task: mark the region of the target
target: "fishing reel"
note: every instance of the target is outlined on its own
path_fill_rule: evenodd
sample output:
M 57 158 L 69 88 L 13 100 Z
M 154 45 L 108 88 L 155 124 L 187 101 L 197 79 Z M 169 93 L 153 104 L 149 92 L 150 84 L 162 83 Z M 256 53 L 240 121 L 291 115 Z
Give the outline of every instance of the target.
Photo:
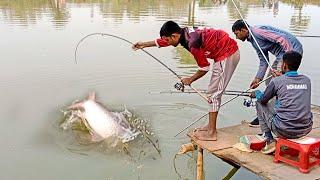
M 246 107 L 251 107 L 255 106 L 255 103 L 252 98 L 248 99 L 244 99 L 243 105 Z
M 179 82 L 175 84 L 174 87 L 176 89 L 179 91 L 184 92 L 184 84 L 181 82 Z

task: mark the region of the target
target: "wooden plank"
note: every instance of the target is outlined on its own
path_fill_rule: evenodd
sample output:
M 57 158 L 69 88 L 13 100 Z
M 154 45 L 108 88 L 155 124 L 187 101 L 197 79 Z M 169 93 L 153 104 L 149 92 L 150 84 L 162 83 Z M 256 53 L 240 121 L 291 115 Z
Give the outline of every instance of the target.
M 242 152 L 236 149 L 232 148 L 228 148 L 228 149 L 216 151 L 213 154 L 218 157 L 222 159 L 226 159 L 227 160 L 232 161 L 241 166 L 246 168 L 256 174 L 265 178 L 270 179 L 272 175 L 268 174 L 275 168 L 279 168 L 284 164 L 277 164 L 273 163 L 273 156 L 267 155 L 265 155 L 259 152 L 248 153 L 246 152 Z
M 217 130 L 217 136 L 218 140 L 216 141 L 201 141 L 194 137 L 192 131 L 188 133 L 188 135 L 194 143 L 210 152 L 212 152 L 223 149 L 230 148 L 239 141 L 239 138 L 244 135 L 256 134 L 261 133 L 260 128 L 255 128 L 249 127 L 248 123 L 246 122 L 242 122 L 241 124 L 233 126 L 222 128 Z M 317 136 L 317 131 L 313 131 L 319 129 L 320 129 L 320 107 L 316 107 L 314 106 L 312 107 L 313 115 L 313 128 L 315 128 L 310 134 L 310 136 L 315 135 Z
M 218 129 L 217 138 L 219 139 L 216 141 L 201 141 L 194 137 L 192 132 L 189 132 L 188 135 L 198 146 L 202 147 L 210 152 L 212 152 L 223 149 L 230 148 L 239 141 L 239 138 L 244 135 L 253 134 L 257 134 L 260 132 L 260 128 L 253 128 L 249 127 L 248 123 L 244 122 L 242 124 L 234 126 Z
M 220 158 L 225 161 L 231 162 L 246 168 L 256 174 L 267 179 L 320 179 L 320 166 L 316 166 L 312 168 L 310 172 L 307 174 L 300 173 L 297 167 L 293 167 L 284 163 L 273 163 L 273 155 L 265 155 L 259 152 L 248 153 L 246 152 L 242 152 L 231 147 L 238 142 L 240 136 L 251 134 L 257 134 L 260 132 L 260 128 L 252 128 L 248 126 L 248 123 L 242 123 L 242 124 L 234 126 L 218 129 L 218 141 L 201 141 L 192 136 L 192 133 L 188 133 L 188 135 L 191 139 L 193 143 L 210 152 L 214 155 Z M 313 106 L 312 111 L 314 116 L 313 121 L 313 129 L 308 136 L 320 137 L 320 107 Z
M 255 152 L 251 153 L 243 152 L 233 148 L 229 148 L 213 151 L 212 154 L 222 159 L 223 160 L 230 161 L 238 165 L 246 168 L 252 172 L 258 175 L 267 179 L 320 179 L 320 166 L 315 166 L 308 174 L 304 174 L 299 172 L 298 168 L 282 163 L 273 163 L 273 155 L 265 155 L 259 152 Z M 320 137 L 320 129 L 313 129 L 309 136 Z

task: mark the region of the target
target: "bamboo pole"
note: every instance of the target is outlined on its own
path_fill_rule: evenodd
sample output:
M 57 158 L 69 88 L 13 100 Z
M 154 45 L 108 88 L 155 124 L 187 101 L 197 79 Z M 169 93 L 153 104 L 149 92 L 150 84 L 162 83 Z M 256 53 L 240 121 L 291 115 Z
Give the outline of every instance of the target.
M 230 180 L 239 169 L 241 167 L 235 167 L 222 179 L 225 180 Z
M 194 144 L 190 143 L 186 144 L 181 145 L 181 147 L 178 153 L 177 152 L 178 155 L 185 154 L 188 152 L 193 151 L 196 149 Z
M 198 151 L 197 164 L 197 180 L 203 180 L 203 149 L 200 147 L 198 147 Z

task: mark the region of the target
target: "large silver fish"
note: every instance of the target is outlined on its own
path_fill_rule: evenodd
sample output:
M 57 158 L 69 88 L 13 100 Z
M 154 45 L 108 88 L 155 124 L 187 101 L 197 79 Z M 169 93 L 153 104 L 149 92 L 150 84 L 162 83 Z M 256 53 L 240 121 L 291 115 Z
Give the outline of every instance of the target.
M 120 139 L 124 143 L 132 140 L 140 134 L 140 132 L 133 128 L 128 122 L 125 117 L 132 115 L 129 111 L 125 110 L 124 112 L 111 112 L 101 104 L 96 101 L 96 97 L 94 91 L 84 100 L 80 102 L 75 103 L 68 107 L 69 111 L 69 117 L 64 123 L 60 124 L 63 129 L 67 129 L 73 122 L 77 120 L 81 120 L 85 124 L 89 131 L 91 135 L 91 140 L 96 142 L 101 141 L 107 138 L 112 137 L 116 137 Z

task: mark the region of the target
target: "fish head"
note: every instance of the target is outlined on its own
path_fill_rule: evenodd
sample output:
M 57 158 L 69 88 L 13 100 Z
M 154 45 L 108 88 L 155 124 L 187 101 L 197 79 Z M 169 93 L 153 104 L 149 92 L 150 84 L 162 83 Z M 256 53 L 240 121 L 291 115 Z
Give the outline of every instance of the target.
M 90 92 L 87 98 L 87 100 L 90 100 L 95 101 L 96 100 L 96 96 L 95 92 Z

